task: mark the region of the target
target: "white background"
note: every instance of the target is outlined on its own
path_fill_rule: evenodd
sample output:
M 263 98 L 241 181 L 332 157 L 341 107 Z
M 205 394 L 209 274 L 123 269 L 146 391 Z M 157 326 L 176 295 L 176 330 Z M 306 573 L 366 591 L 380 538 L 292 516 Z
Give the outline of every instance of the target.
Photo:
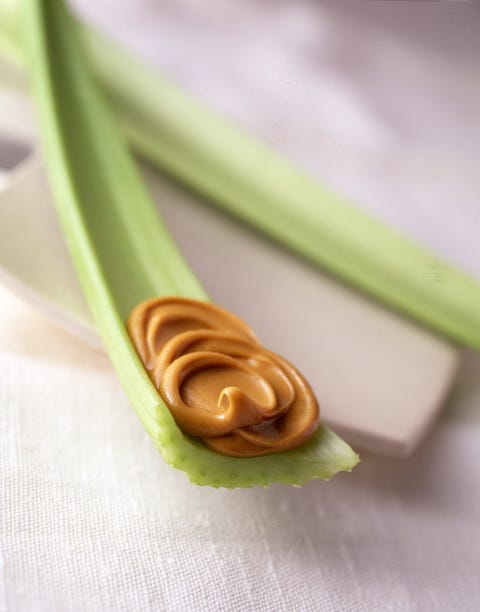
M 480 415 L 480 358 L 468 354 L 441 421 L 413 458 L 400 462 L 364 454 L 360 467 L 327 483 L 310 483 L 298 490 L 283 486 L 228 492 L 190 486 L 182 474 L 162 463 L 124 396 L 106 358 L 56 329 L 37 313 L 2 291 L 0 295 L 0 612 L 36 610 L 219 610 L 474 611 L 480 608 Z M 250 1 L 89 1 L 76 2 L 89 17 L 118 36 L 205 100 L 248 127 L 320 178 L 354 197 L 356 202 L 475 273 L 480 274 L 480 251 L 478 243 L 480 181 L 478 177 L 480 85 L 477 68 L 480 45 L 480 9 L 475 3 Z

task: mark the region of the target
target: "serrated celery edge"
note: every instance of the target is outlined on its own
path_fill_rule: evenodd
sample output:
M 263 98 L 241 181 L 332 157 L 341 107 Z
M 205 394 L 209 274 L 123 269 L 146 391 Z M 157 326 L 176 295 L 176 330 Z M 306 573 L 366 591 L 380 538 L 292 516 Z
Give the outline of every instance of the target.
M 122 119 L 127 137 L 142 155 L 221 208 L 357 288 L 458 343 L 480 350 L 480 283 L 427 250 L 418 246 L 315 182 L 249 135 L 218 117 L 164 78 L 86 27 L 79 27 L 91 65 Z M 21 48 L 15 26 L 15 2 L 0 1 L 0 9 L 4 14 L 3 36 L 6 48 L 14 52 L 16 63 L 20 62 Z
M 91 311 L 116 371 L 143 424 L 166 461 L 172 466 L 184 471 L 193 483 L 221 487 L 248 487 L 282 482 L 297 485 L 312 479 L 328 479 L 339 471 L 352 469 L 359 459 L 352 449 L 335 434 L 322 425 L 308 444 L 297 450 L 258 458 L 240 459 L 225 457 L 212 452 L 201 443 L 182 434 L 151 383 L 128 338 L 124 322 L 132 307 L 140 301 L 154 295 L 180 295 L 206 300 L 206 294 L 184 260 L 158 216 L 105 104 L 85 68 L 68 14 L 60 0 L 30 0 L 24 4 L 24 18 L 29 67 L 35 95 L 50 179 L 62 228 Z

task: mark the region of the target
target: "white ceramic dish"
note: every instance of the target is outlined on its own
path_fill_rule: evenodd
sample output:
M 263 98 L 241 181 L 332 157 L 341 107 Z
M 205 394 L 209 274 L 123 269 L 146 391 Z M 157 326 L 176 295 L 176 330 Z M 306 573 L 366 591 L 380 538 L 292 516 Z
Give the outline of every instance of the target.
M 215 301 L 239 314 L 256 330 L 264 345 L 280 353 L 297 365 L 312 383 L 320 401 L 324 420 L 353 444 L 361 448 L 396 456 L 405 456 L 414 449 L 430 427 L 452 382 L 458 362 L 458 351 L 445 341 L 366 299 L 195 199 L 145 168 L 145 176 L 168 224 L 186 256 Z M 68 256 L 55 215 L 40 155 L 31 154 L 9 174 L 0 189 L 0 281 L 79 338 L 97 348 L 101 347 Z M 7 117 L 0 118 L 0 130 L 11 139 L 16 133 L 19 141 L 35 148 L 34 130 L 23 100 L 19 105 L 11 102 Z

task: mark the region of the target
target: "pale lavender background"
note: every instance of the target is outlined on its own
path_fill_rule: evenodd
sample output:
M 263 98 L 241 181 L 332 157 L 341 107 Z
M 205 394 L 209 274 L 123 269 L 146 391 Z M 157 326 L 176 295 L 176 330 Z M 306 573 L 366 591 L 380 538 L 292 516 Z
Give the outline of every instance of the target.
M 358 612 L 477 612 L 480 606 L 480 397 L 478 356 L 466 359 L 443 419 L 411 460 L 393 461 L 364 453 L 359 468 L 328 483 L 310 483 L 298 490 L 279 485 L 263 490 L 225 492 L 189 486 L 184 476 L 161 461 L 121 390 L 106 359 L 49 324 L 39 315 L 0 289 L 0 434 L 0 612 L 173 610 Z M 208 0 L 77 0 L 83 13 L 142 53 L 200 97 L 247 126 L 311 171 L 351 195 L 364 207 L 480 274 L 478 170 L 480 87 L 478 74 L 480 9 L 475 3 L 387 2 Z

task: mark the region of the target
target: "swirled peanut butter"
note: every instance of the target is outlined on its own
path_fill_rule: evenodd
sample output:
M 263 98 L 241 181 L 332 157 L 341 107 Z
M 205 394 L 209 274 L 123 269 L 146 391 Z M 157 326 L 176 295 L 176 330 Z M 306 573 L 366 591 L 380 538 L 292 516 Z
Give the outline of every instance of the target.
M 165 297 L 146 300 L 133 309 L 127 323 L 130 337 L 152 381 L 170 410 L 177 424 L 185 433 L 199 437 L 212 449 L 222 454 L 240 457 L 248 457 L 289 450 L 298 447 L 309 439 L 318 425 L 319 411 L 316 399 L 309 385 L 297 370 L 281 357 L 261 346 L 250 328 L 233 314 L 212 304 L 179 297 Z

